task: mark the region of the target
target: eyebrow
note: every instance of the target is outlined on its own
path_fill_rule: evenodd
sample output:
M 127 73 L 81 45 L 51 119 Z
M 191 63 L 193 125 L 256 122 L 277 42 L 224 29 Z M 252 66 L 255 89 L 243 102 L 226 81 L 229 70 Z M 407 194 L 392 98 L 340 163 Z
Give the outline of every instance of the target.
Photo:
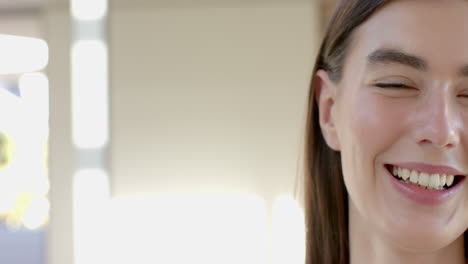
M 408 66 L 416 69 L 422 71 L 428 71 L 429 67 L 428 62 L 424 59 L 415 55 L 410 54 L 405 52 L 398 49 L 378 49 L 368 55 L 368 65 L 383 64 L 400 64 Z M 468 63 L 460 68 L 460 71 L 457 73 L 462 77 L 468 78 Z
M 368 55 L 368 65 L 383 64 L 400 64 L 408 66 L 421 71 L 427 71 L 429 67 L 428 62 L 422 58 L 414 55 L 412 55 L 397 49 L 379 49 L 374 51 Z M 468 75 L 468 67 L 464 68 L 463 72 Z

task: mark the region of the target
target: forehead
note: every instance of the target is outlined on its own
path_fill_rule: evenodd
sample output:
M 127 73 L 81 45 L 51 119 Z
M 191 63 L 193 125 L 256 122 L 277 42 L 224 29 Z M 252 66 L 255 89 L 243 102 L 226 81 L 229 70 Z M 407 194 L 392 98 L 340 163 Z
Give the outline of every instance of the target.
M 428 60 L 434 70 L 449 71 L 454 71 L 461 65 L 468 63 L 468 0 L 395 0 L 387 4 L 373 14 L 370 18 L 357 28 L 353 34 L 350 50 L 350 57 L 365 57 L 373 51 L 382 48 L 396 48 L 412 54 L 415 54 Z

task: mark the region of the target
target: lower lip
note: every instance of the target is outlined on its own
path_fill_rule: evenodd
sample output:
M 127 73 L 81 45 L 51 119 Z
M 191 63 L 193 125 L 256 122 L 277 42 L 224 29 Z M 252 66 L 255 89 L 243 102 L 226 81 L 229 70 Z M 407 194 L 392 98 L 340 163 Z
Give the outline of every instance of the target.
M 460 182 L 451 188 L 446 190 L 430 190 L 422 188 L 417 185 L 413 184 L 404 183 L 397 179 L 384 167 L 385 170 L 390 178 L 392 186 L 398 191 L 403 195 L 412 200 L 421 204 L 433 206 L 439 205 L 446 202 L 456 195 L 459 190 L 464 182 L 464 179 Z

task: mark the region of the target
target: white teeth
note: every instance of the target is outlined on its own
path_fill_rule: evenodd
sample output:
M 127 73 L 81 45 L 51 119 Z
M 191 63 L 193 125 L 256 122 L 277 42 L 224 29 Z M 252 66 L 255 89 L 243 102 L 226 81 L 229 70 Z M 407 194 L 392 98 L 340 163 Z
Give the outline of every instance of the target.
M 440 177 L 440 186 L 444 186 L 446 183 L 446 177 L 447 175 L 446 174 L 442 174 Z
M 403 176 L 402 174 L 403 181 L 404 180 L 406 181 L 410 176 L 410 171 L 407 169 L 403 169 L 402 172 Z
M 418 171 L 412 170 L 410 177 L 410 181 L 414 183 L 418 183 L 418 178 L 419 176 L 417 172 Z
M 427 187 L 429 184 L 429 175 L 426 173 L 420 173 L 418 180 L 418 184 L 422 186 Z
M 392 174 L 396 177 L 401 178 L 404 183 L 405 180 L 408 184 L 408 181 L 426 188 L 431 189 L 443 190 L 445 185 L 449 188 L 454 182 L 454 175 L 440 174 L 429 174 L 424 172 L 420 172 L 415 170 L 411 170 L 404 168 L 393 166 L 392 169 Z
M 452 175 L 448 175 L 447 178 L 446 182 L 447 186 L 451 186 L 452 185 L 454 180 L 454 176 Z
M 434 189 L 438 187 L 439 187 L 440 183 L 440 178 L 439 174 L 433 174 L 431 175 L 430 176 L 429 183 L 429 187 L 433 188 Z

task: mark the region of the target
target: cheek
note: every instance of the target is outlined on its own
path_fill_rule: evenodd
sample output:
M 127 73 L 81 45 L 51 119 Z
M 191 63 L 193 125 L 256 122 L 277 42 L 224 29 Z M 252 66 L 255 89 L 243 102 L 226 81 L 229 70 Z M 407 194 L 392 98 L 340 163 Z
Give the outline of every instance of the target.
M 358 91 L 353 95 L 348 96 L 349 100 L 341 102 L 340 109 L 340 125 L 338 130 L 340 142 L 342 146 L 342 154 L 348 154 L 353 157 L 358 164 L 369 167 L 373 165 L 377 162 L 380 155 L 395 149 L 400 149 L 411 141 L 411 130 L 414 126 L 414 121 L 409 113 L 414 113 L 415 110 L 411 103 L 405 100 L 388 98 L 381 95 L 370 92 L 364 89 L 360 89 L 363 91 Z M 367 157 L 366 164 L 362 164 L 363 161 L 358 161 L 363 157 Z
M 340 112 L 340 124 L 338 128 L 341 150 L 344 179 L 349 194 L 356 207 L 360 210 L 362 214 L 367 215 L 375 209 L 374 203 L 377 199 L 379 190 L 377 182 L 378 170 L 383 168 L 381 157 L 394 146 L 396 145 L 403 136 L 405 131 L 406 121 L 403 120 L 406 115 L 403 113 L 409 109 L 395 108 L 393 104 L 376 95 L 370 94 L 357 94 L 354 99 L 343 103 Z M 351 99 L 354 97 L 347 97 Z
M 405 119 L 407 112 L 403 107 L 395 107 L 397 105 L 375 95 L 367 95 L 362 100 L 363 103 L 356 103 L 354 109 L 350 109 L 353 113 L 350 119 L 350 125 L 355 131 L 355 140 L 358 140 L 362 142 L 364 146 L 368 146 L 376 151 L 382 151 L 398 140 L 407 125 Z
M 372 168 L 379 155 L 390 149 L 393 146 L 403 137 L 405 130 L 408 126 L 408 122 L 404 120 L 407 115 L 408 108 L 402 107 L 395 107 L 395 104 L 376 95 L 362 92 L 362 94 L 348 97 L 350 100 L 340 102 L 339 114 L 340 113 L 339 123 L 337 126 L 342 153 L 343 162 L 355 168 L 352 170 L 360 170 L 364 168 Z

